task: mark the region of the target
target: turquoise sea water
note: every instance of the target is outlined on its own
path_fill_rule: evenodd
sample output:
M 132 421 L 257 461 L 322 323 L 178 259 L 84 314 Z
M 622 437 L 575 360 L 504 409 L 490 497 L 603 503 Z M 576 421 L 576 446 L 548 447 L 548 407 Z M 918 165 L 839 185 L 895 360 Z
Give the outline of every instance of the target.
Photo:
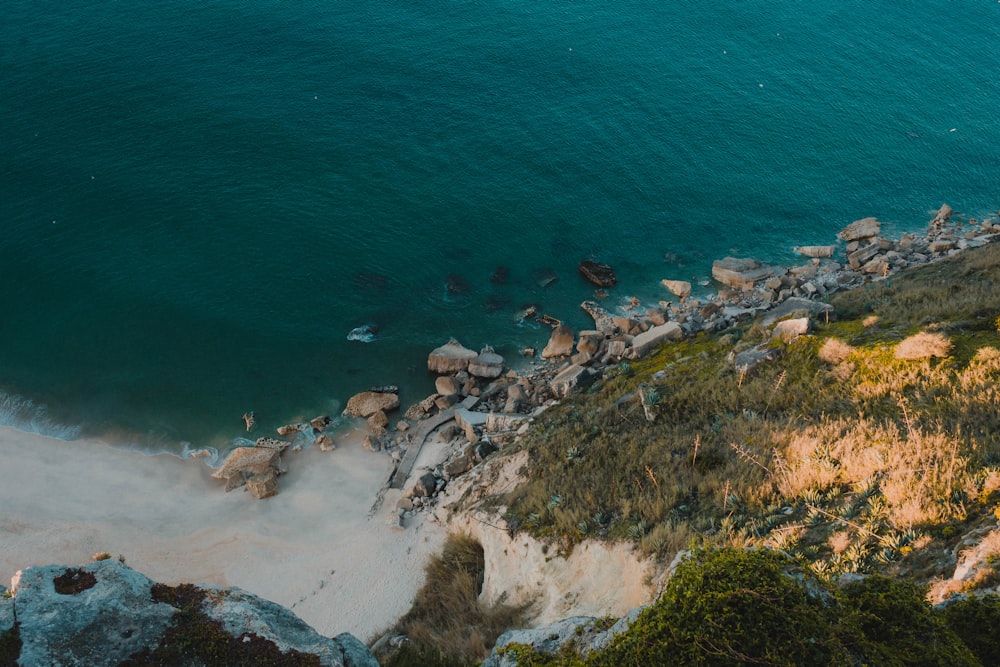
M 405 404 L 431 391 L 425 354 L 452 335 L 474 349 L 489 343 L 511 359 L 520 346 L 545 343 L 546 331 L 517 325 L 513 314 L 529 302 L 577 327 L 588 324 L 577 304 L 593 293 L 574 268 L 585 257 L 612 264 L 620 275 L 610 305 L 634 294 L 651 303 L 665 297 L 660 278 L 707 278 L 712 259 L 731 254 L 787 262 L 793 245 L 831 242 L 838 228 L 857 218 L 875 214 L 896 231 L 922 228 L 942 201 L 978 218 L 1000 207 L 1000 4 L 987 2 L 738 1 L 664 2 L 318 2 L 234 1 L 130 3 L 7 0 L 0 32 L 0 422 L 64 437 L 92 434 L 151 450 L 227 443 L 242 432 L 241 414 L 253 408 L 263 428 L 335 410 L 349 395 L 373 384 L 400 384 Z M 371 343 L 346 340 L 349 331 L 369 323 L 379 330 Z M 544 290 L 535 277 L 553 269 L 560 280 Z M 510 269 L 506 285 L 489 278 L 500 264 Z

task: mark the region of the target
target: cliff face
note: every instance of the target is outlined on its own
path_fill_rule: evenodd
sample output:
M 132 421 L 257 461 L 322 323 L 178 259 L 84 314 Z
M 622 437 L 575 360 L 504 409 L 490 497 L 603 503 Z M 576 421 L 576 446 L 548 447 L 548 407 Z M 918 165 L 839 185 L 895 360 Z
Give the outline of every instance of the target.
M 287 609 L 237 588 L 202 587 L 187 585 L 171 587 L 156 583 L 120 562 L 104 559 L 77 568 L 55 565 L 28 568 L 19 572 L 12 582 L 12 597 L 0 599 L 0 634 L 9 653 L 17 650 L 18 655 L 2 656 L 24 666 L 42 665 L 89 666 L 156 663 L 167 664 L 203 661 L 206 656 L 225 659 L 234 664 L 267 656 L 284 664 L 377 667 L 377 662 L 362 642 L 346 633 L 332 639 L 322 636 Z

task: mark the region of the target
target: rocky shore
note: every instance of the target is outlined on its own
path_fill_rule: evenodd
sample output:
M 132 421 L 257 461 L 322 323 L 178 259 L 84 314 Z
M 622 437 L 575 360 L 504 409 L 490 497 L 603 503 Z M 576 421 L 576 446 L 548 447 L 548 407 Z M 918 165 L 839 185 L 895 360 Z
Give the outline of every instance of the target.
M 397 504 L 401 528 L 414 512 L 435 506 L 435 497 L 449 482 L 525 432 L 533 418 L 574 390 L 584 389 L 617 365 L 642 358 L 666 342 L 707 332 L 719 333 L 766 313 L 761 323 L 785 342 L 810 331 L 812 317 L 834 317 L 831 307 L 820 300 L 838 291 L 888 279 L 901 269 L 931 263 L 967 249 L 989 244 L 1000 238 L 1000 219 L 962 219 L 946 204 L 939 207 L 924 233 L 909 233 L 896 240 L 882 234 L 882 223 L 873 217 L 860 219 L 841 229 L 834 244 L 795 247 L 804 262 L 790 266 L 769 265 L 752 258 L 727 257 L 713 261 L 712 278 L 722 286 L 715 294 L 694 299 L 691 282 L 668 277 L 661 282 L 674 298 L 646 306 L 633 296 L 612 311 L 598 302 L 617 281 L 612 267 L 584 259 L 579 272 L 597 287 L 595 298 L 579 304 L 594 322 L 592 328 L 575 332 L 556 317 L 530 308 L 522 316 L 552 327 L 540 354 L 532 347 L 521 352 L 531 362 L 519 372 L 490 346 L 474 351 L 453 338 L 428 354 L 427 371 L 436 375 L 435 392 L 405 409 L 401 417 L 390 418 L 400 407 L 397 386 L 375 387 L 350 398 L 342 416 L 367 420 L 366 448 L 392 456 L 395 468 L 385 487 L 404 491 Z M 235 450 L 214 476 L 226 480 L 227 490 L 244 485 L 258 499 L 277 493 L 276 477 L 283 472 L 279 455 L 287 446 L 298 447 L 311 442 L 327 452 L 336 448 L 325 430 L 332 418 L 322 415 L 309 423 L 293 424 L 277 429 L 284 441 L 260 437 L 252 453 Z M 745 371 L 775 355 L 768 345 L 733 352 L 732 362 Z M 417 456 L 430 438 L 443 445 L 437 465 L 414 471 Z M 654 412 L 645 405 L 647 418 L 654 419 Z

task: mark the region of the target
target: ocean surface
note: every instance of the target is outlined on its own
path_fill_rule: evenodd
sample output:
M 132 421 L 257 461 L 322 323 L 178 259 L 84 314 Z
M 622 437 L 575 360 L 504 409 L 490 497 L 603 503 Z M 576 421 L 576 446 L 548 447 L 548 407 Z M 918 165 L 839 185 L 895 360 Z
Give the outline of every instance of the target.
M 514 362 L 520 346 L 545 344 L 547 330 L 518 323 L 516 313 L 528 303 L 579 328 L 590 325 L 577 304 L 594 293 L 576 272 L 586 257 L 613 265 L 621 280 L 607 302 L 612 309 L 632 294 L 651 304 L 667 297 L 660 278 L 706 280 L 713 259 L 730 255 L 791 262 L 793 245 L 830 243 L 844 224 L 874 214 L 894 233 L 924 229 L 932 210 L 947 202 L 964 215 L 982 217 L 1000 208 L 1000 2 L 875 2 L 859 0 L 540 2 L 528 1 L 368 2 L 6 0 L 0 33 L 0 423 L 68 439 L 91 435 L 149 451 L 182 451 L 185 445 L 225 448 L 243 434 L 242 413 L 255 410 L 259 434 L 283 423 L 337 411 L 350 395 L 374 384 L 399 384 L 405 405 L 432 391 L 425 355 L 452 336 L 474 349 L 489 344 Z M 368 325 L 372 341 L 347 340 L 351 330 Z M 547 288 L 537 281 L 548 270 L 559 278 Z M 500 266 L 508 269 L 505 284 L 490 281 Z

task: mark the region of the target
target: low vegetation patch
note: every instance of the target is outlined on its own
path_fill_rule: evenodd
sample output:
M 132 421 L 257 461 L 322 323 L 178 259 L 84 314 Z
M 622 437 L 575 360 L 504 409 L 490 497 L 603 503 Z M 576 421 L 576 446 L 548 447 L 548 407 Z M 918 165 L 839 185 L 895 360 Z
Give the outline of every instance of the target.
M 64 595 L 73 595 L 89 589 L 96 585 L 97 579 L 93 573 L 77 568 L 70 568 L 53 580 L 55 592 Z
M 247 633 L 234 637 L 225 631 L 221 622 L 209 617 L 202 609 L 206 593 L 195 585 L 185 584 L 173 587 L 157 583 L 151 587 L 152 600 L 170 605 L 178 609 L 173 618 L 173 625 L 168 628 L 156 649 L 143 649 L 121 663 L 121 667 L 150 667 L 156 665 L 178 665 L 199 664 L 208 667 L 227 667 L 233 665 L 264 665 L 270 667 L 317 667 L 321 664 L 318 656 L 292 650 L 283 652 L 272 642 L 253 633 Z
M 518 665 L 561 667 L 609 667 L 623 665 L 676 665 L 707 666 L 759 664 L 790 667 L 871 664 L 883 665 L 972 666 L 996 664 L 995 640 L 991 637 L 1000 609 L 996 597 L 966 602 L 938 612 L 925 601 L 925 589 L 911 582 L 878 576 L 863 577 L 839 587 L 814 574 L 808 567 L 786 555 L 768 550 L 721 549 L 696 552 L 678 568 L 662 596 L 639 616 L 632 626 L 603 650 L 583 657 L 569 646 L 556 655 L 542 655 L 526 644 L 501 649 L 518 657 Z M 966 643 L 978 622 L 981 639 Z
M 418 592 L 412 608 L 397 624 L 393 631 L 408 638 L 401 648 L 391 655 L 380 657 L 383 665 L 395 667 L 426 665 L 440 665 L 444 666 L 474 664 L 484 659 L 501 633 L 522 623 L 524 610 L 503 606 L 488 608 L 481 605 L 478 598 L 482 588 L 485 566 L 483 550 L 480 544 L 469 536 L 450 535 L 441 555 L 433 557 L 426 567 L 426 581 Z

